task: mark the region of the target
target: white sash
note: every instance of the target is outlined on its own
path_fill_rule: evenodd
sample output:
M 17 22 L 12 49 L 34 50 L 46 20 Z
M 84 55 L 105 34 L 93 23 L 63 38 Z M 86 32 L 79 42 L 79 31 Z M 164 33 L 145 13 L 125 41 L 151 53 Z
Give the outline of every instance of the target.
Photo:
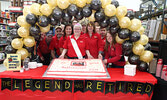
M 70 39 L 75 52 L 77 55 L 78 59 L 83 59 L 83 57 L 79 48 L 76 42 L 73 38 L 72 39 L 70 35 Z

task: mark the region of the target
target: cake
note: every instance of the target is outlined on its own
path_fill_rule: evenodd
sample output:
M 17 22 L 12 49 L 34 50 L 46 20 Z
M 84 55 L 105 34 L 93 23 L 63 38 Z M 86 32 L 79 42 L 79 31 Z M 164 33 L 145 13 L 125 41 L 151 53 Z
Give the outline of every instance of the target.
M 54 59 L 49 66 L 48 71 L 47 69 L 46 76 L 48 77 L 52 77 L 69 78 L 108 78 L 108 74 L 104 65 L 102 61 L 103 60 L 97 59 L 81 59 L 83 60 L 79 59 Z

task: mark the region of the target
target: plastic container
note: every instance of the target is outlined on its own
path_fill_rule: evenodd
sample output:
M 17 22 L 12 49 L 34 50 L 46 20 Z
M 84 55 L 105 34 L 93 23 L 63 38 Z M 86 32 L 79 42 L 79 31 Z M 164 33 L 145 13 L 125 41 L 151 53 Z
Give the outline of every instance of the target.
M 161 75 L 161 79 L 164 79 L 165 77 L 165 76 L 167 69 L 167 65 L 164 65 L 162 71 Z
M 26 71 L 30 69 L 29 68 L 28 64 L 30 60 L 29 58 L 25 58 L 23 62 L 23 67 Z
M 156 77 L 160 77 L 162 68 L 162 59 L 159 59 L 157 65 L 156 73 Z

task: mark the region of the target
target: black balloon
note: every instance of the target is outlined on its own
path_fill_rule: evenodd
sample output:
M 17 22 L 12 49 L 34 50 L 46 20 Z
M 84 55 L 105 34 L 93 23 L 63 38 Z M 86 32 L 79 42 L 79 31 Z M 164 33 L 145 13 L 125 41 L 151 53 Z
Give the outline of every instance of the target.
M 132 50 L 132 49 L 125 51 L 124 49 L 123 53 L 125 56 L 129 56 L 133 53 Z
M 47 0 L 38 0 L 38 3 L 42 5 L 43 4 L 47 4 Z
M 40 28 L 36 25 L 32 26 L 31 26 L 29 30 L 31 36 L 32 35 L 33 37 L 39 35 L 40 33 Z
M 57 25 L 58 24 L 58 20 L 56 20 L 51 14 L 50 19 L 50 24 L 53 25 Z
M 118 25 L 118 20 L 116 16 L 114 16 L 110 18 L 109 20 L 109 24 L 112 28 L 113 27 Z
M 13 29 L 9 31 L 9 35 L 10 35 L 12 39 L 21 37 L 17 34 L 17 29 Z
M 30 53 L 34 52 L 33 51 L 33 48 L 35 47 L 28 47 L 24 46 L 25 49 Z
M 121 29 L 118 33 L 119 38 L 124 39 L 125 39 L 129 38 L 130 32 L 128 29 Z
M 71 21 L 72 17 L 73 16 L 71 16 L 66 12 L 65 12 L 63 17 L 63 21 L 64 21 L 68 22 Z
M 38 24 L 42 27 L 45 27 L 49 25 L 49 18 L 47 16 L 43 15 L 44 16 L 39 16 L 38 20 Z
M 119 6 L 119 2 L 115 0 L 114 0 L 110 3 L 112 4 L 117 8 Z
M 133 46 L 132 42 L 128 40 L 124 41 L 122 45 L 123 51 L 125 50 L 126 51 L 131 50 Z
M 77 16 L 73 16 L 78 20 L 80 20 L 84 17 L 83 16 L 82 10 L 79 10 L 77 14 L 75 15 Z
M 28 13 L 30 14 L 27 14 L 26 18 L 26 22 L 32 25 L 33 25 L 37 22 L 37 18 L 34 14 Z
M 63 14 L 63 12 L 60 8 L 56 7 L 55 7 L 52 13 L 52 15 L 55 19 L 60 20 L 62 18 Z
M 133 42 L 135 42 L 139 40 L 140 38 L 140 33 L 135 31 L 131 33 L 130 36 L 130 40 Z
M 144 46 L 144 50 L 151 50 L 151 45 L 152 44 L 148 43 Z
M 70 16 L 76 16 L 79 10 L 77 6 L 74 4 L 72 4 L 68 7 L 67 12 Z
M 105 15 L 103 10 L 102 9 L 98 11 L 97 10 L 95 14 L 95 18 L 97 22 L 103 21 L 105 19 Z
M 131 64 L 135 64 L 136 65 L 140 63 L 140 56 L 133 54 L 129 56 L 128 59 L 129 63 Z
M 102 21 L 99 23 L 101 28 L 104 28 L 108 26 L 109 24 L 107 17 L 106 19 Z
M 137 69 L 140 71 L 147 71 L 148 67 L 148 64 L 145 62 L 141 61 L 137 66 Z
M 110 27 L 110 29 L 109 29 L 111 34 L 115 34 L 118 33 L 118 32 L 120 28 L 121 27 L 118 26 L 114 27 Z
M 10 44 L 11 44 L 12 40 L 12 38 L 13 37 L 9 36 L 7 38 L 7 43 Z
M 16 53 L 16 49 L 14 49 L 11 45 L 7 45 L 5 48 L 5 53 L 9 54 L 10 53 Z
M 17 23 L 15 25 L 16 30 L 17 29 L 21 26 Z
M 134 12 L 132 11 L 128 11 L 126 15 L 128 17 L 132 20 L 135 16 Z
M 89 5 L 85 6 L 82 10 L 83 16 L 86 17 L 87 17 L 91 16 L 92 12 L 92 11 Z
M 38 41 L 40 40 L 40 35 L 35 35 L 37 36 L 33 36 L 37 42 Z
M 90 6 L 91 4 L 91 8 L 94 10 L 100 10 L 101 6 L 102 5 L 100 0 L 92 0 Z

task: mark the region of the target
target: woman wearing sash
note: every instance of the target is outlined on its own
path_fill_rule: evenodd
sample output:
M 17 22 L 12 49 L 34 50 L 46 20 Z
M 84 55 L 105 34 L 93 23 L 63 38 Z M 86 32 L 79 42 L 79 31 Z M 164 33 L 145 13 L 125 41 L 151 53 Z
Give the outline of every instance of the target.
M 104 49 L 105 59 L 103 61 L 105 65 L 106 63 L 107 67 L 119 68 L 123 68 L 123 67 L 125 64 L 125 60 L 123 55 L 122 54 L 122 45 L 117 43 L 116 44 L 115 37 L 115 33 L 114 35 L 110 33 L 107 33 L 106 38 L 106 43 Z
M 59 58 L 64 58 L 65 54 L 67 53 L 68 58 L 71 59 L 81 59 L 85 58 L 86 54 L 88 58 L 94 58 L 90 55 L 89 51 L 89 47 L 87 42 L 84 36 L 81 35 L 81 32 L 82 28 L 81 24 L 77 23 L 78 24 L 75 24 L 73 28 L 74 30 L 74 34 L 68 37 L 67 38 L 63 46 L 63 48 L 64 48 L 62 53 Z

